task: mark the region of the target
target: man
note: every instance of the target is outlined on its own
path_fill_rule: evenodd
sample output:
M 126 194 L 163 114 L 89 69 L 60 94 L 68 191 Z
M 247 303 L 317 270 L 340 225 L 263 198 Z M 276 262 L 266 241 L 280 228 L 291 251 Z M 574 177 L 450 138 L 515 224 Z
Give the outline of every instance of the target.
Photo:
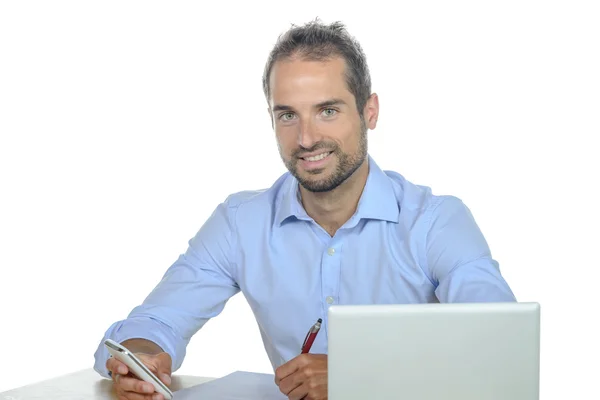
M 378 96 L 371 93 L 369 70 L 360 45 L 350 37 L 341 23 L 326 25 L 316 22 L 293 28 L 280 37 L 268 59 L 263 78 L 264 90 L 281 157 L 288 170 L 268 190 L 233 193 L 215 210 L 149 296 L 125 320 L 114 323 L 104 336 L 122 343 L 140 356 L 165 383 L 170 383 L 170 374 L 181 366 L 189 339 L 211 318 L 219 314 L 230 297 L 242 291 L 257 319 L 264 345 L 274 369 L 277 386 L 290 399 L 327 399 L 327 308 L 332 304 L 355 304 L 516 301 L 467 206 L 454 196 L 434 196 L 428 188 L 412 184 L 396 172 L 383 172 L 367 152 L 367 131 L 376 127 L 379 109 Z M 126 399 L 151 398 L 152 386 L 125 374 L 129 371 L 117 361 L 109 358 L 101 342 L 96 353 L 95 369 L 104 376 L 112 375 L 119 395 Z M 318 335 L 310 354 L 298 354 L 307 331 L 319 317 L 323 319 L 322 333 Z

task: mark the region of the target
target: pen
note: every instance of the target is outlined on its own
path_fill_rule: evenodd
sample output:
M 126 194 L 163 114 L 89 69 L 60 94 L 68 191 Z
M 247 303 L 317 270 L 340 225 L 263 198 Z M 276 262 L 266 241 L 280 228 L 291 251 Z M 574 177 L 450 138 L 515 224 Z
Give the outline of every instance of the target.
M 319 331 L 321 326 L 322 320 L 320 317 L 317 322 L 310 328 L 306 336 L 302 346 L 301 353 L 304 354 L 309 352 L 316 337 Z

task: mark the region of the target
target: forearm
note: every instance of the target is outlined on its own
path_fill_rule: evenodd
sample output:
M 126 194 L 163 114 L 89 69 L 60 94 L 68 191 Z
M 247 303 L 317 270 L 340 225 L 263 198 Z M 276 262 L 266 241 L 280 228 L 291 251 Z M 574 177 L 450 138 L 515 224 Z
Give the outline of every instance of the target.
M 228 299 L 240 291 L 231 271 L 231 243 L 232 229 L 230 225 L 227 205 L 223 204 L 219 207 L 190 242 L 189 248 L 167 270 L 161 280 L 144 301 L 130 312 L 126 319 L 113 323 L 106 332 L 96 351 L 94 369 L 104 376 L 108 374 L 105 364 L 110 355 L 102 342 L 109 338 L 124 345 L 134 352 L 143 352 L 153 354 L 165 351 L 172 359 L 172 371 L 175 372 L 182 364 L 190 338 L 211 318 L 220 313 Z
M 105 366 L 110 354 L 107 350 L 104 341 L 110 339 L 122 344 L 134 353 L 140 353 L 157 354 L 163 352 L 167 353 L 172 359 L 172 371 L 176 371 L 182 362 L 185 355 L 185 348 L 187 341 L 179 336 L 170 326 L 153 318 L 134 315 L 125 320 L 116 322 L 111 325 L 100 342 L 94 356 L 95 358 L 94 369 L 103 376 L 108 377 L 108 372 Z

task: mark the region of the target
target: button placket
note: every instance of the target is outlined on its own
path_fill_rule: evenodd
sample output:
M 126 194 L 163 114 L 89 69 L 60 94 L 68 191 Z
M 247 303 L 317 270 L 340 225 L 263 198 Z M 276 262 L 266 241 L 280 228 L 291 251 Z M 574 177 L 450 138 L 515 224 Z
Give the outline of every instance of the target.
M 336 303 L 337 294 L 337 290 L 339 286 L 340 268 L 340 247 L 339 240 L 333 239 L 323 255 L 322 282 L 322 288 L 323 300 L 326 307 Z

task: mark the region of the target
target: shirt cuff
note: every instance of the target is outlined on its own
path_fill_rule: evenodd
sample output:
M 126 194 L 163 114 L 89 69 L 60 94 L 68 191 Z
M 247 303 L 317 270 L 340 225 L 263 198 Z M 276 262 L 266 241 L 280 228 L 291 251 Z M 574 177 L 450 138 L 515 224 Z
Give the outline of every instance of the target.
M 156 320 L 147 317 L 141 318 L 135 317 L 126 320 L 117 322 L 110 326 L 106 332 L 99 345 L 94 356 L 95 360 L 94 369 L 102 376 L 110 379 L 111 375 L 106 367 L 106 361 L 110 358 L 110 354 L 104 345 L 104 341 L 109 338 L 119 343 L 129 339 L 139 338 L 148 340 L 158 345 L 162 350 L 170 355 L 172 360 L 172 372 L 176 371 L 182 363 L 179 356 L 181 352 L 177 350 L 178 343 L 175 335 L 171 332 L 169 327 Z

